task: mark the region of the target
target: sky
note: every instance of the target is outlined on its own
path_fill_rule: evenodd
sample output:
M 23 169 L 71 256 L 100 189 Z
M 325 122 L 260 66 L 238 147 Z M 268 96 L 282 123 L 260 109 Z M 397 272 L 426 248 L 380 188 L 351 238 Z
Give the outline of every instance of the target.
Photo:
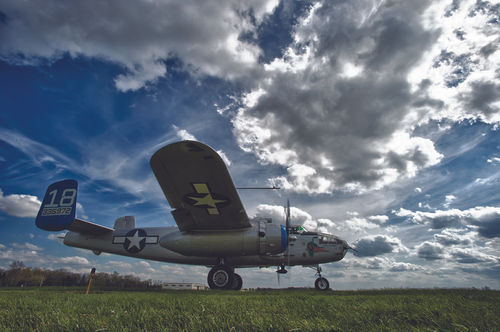
M 210 145 L 222 155 L 236 186 L 279 186 L 279 191 L 239 191 L 249 216 L 267 216 L 283 222 L 283 206 L 290 198 L 292 223 L 341 236 L 359 251 L 349 252 L 342 261 L 323 265 L 323 273 L 333 289 L 357 289 L 399 287 L 500 287 L 500 2 L 491 0 L 398 1 L 394 0 L 305 1 L 249 0 L 186 1 L 164 0 L 45 1 L 42 7 L 35 0 L 17 1 L 0 0 L 0 228 L 0 267 L 6 269 L 13 260 L 21 260 L 28 266 L 87 273 L 93 265 L 101 272 L 132 274 L 144 279 L 206 283 L 208 268 L 153 262 L 65 247 L 56 234 L 37 229 L 33 222 L 48 184 L 71 177 L 79 182 L 77 217 L 111 227 L 118 216 L 135 215 L 139 227 L 175 226 L 171 210 L 149 166 L 149 158 L 161 146 L 184 139 L 195 139 Z M 278 282 L 275 268 L 239 269 L 246 287 L 313 286 L 315 270 L 295 266 Z

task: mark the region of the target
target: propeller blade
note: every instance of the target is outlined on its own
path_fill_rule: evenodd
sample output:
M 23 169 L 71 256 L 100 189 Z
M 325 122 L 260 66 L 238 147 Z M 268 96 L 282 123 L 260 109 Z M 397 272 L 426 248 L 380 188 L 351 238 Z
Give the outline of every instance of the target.
M 351 250 L 355 252 L 359 252 L 359 251 L 352 247 L 345 241 L 344 242 L 344 249 Z
M 354 248 L 349 246 L 347 249 L 349 250 L 349 249 L 355 252 L 360 252 L 358 250 Z

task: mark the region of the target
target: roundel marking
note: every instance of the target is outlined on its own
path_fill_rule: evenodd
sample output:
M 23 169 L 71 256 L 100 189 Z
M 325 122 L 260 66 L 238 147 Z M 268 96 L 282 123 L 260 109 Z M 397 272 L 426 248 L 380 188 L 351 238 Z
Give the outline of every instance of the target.
M 130 253 L 137 253 L 141 251 L 145 248 L 146 244 L 158 244 L 158 235 L 148 236 L 146 230 L 138 228 L 137 229 L 133 229 L 127 232 L 125 236 L 113 236 L 113 244 L 122 244 L 125 250 Z

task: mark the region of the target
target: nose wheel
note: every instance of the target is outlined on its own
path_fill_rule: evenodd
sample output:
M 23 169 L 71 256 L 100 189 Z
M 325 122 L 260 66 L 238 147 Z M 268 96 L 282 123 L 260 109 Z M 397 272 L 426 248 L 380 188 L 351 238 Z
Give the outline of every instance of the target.
M 315 281 L 315 288 L 316 290 L 325 291 L 329 289 L 329 283 L 327 279 L 322 277 L 321 274 L 321 268 L 318 264 L 316 267 L 316 276 L 318 276 L 318 277 Z
M 327 279 L 322 277 L 320 277 L 316 279 L 315 284 L 315 289 L 317 290 L 324 291 L 329 289 L 329 283 Z

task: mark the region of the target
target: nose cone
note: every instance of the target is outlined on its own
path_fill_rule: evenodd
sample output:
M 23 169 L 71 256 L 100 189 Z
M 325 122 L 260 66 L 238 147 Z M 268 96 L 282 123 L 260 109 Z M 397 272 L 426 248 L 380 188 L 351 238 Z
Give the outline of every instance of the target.
M 345 256 L 350 248 L 352 248 L 348 245 L 347 241 L 343 240 L 342 239 L 343 250 L 343 254 L 342 258 L 345 257 Z

